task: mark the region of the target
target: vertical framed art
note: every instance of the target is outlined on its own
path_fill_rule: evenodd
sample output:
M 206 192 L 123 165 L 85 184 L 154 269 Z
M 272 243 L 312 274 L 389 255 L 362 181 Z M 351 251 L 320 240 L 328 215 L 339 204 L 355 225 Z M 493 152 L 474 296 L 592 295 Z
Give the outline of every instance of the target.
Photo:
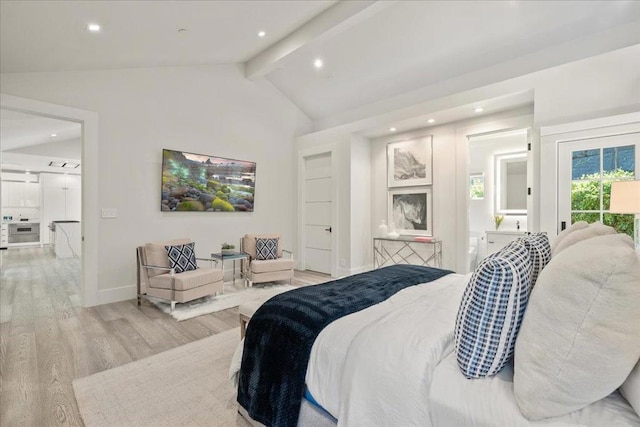
M 432 185 L 432 136 L 428 135 L 410 140 L 393 142 L 387 144 L 387 162 L 388 184 L 388 188 L 400 187 Z
M 433 236 L 432 225 L 432 189 L 426 188 L 419 188 L 392 189 L 388 191 L 389 196 L 388 203 L 388 216 L 389 222 L 392 222 L 398 234 L 413 235 Z

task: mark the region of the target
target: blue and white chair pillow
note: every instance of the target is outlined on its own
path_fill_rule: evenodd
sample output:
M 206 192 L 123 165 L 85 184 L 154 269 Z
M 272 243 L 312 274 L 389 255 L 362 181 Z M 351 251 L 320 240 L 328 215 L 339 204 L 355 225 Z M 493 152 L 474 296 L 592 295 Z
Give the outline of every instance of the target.
M 531 291 L 533 267 L 530 250 L 523 240 L 519 239 L 509 244 L 499 251 L 486 257 L 473 273 L 463 295 L 455 326 L 455 349 L 458 365 L 466 378 L 482 378 L 497 374 L 507 363 L 513 355 L 517 335 Z

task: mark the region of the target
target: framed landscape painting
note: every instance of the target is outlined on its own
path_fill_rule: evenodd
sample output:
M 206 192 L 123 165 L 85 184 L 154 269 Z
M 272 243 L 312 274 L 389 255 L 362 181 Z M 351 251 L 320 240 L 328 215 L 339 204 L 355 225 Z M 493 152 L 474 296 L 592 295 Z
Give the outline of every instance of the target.
M 431 188 L 412 188 L 408 189 L 389 190 L 388 209 L 388 221 L 394 225 L 396 231 L 400 234 L 409 235 L 414 235 L 433 236 L 432 223 L 432 195 Z
M 164 212 L 254 212 L 256 166 L 255 162 L 231 159 L 182 151 L 163 149 L 162 166 L 161 201 L 160 209 Z
M 387 144 L 387 160 L 388 188 L 399 187 L 432 185 L 432 136 L 426 136 L 406 141 L 398 141 Z

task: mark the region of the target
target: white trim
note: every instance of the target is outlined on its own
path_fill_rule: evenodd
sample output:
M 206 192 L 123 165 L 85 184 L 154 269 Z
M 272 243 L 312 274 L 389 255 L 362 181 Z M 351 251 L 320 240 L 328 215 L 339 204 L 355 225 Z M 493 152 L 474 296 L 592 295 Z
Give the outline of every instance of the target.
M 133 285 L 123 286 L 122 287 L 106 289 L 102 290 L 98 290 L 97 300 L 98 300 L 97 304 L 99 305 L 135 299 L 137 295 L 137 285 Z
M 640 111 L 631 113 L 605 117 L 594 119 L 568 123 L 551 126 L 544 126 L 540 128 L 540 136 L 542 137 L 550 135 L 580 131 L 591 129 L 607 127 L 638 122 L 640 122 Z
M 342 268 L 338 267 L 336 273 L 335 277 L 342 278 L 340 277 L 350 276 L 356 274 L 362 273 L 373 270 L 373 266 L 369 264 L 369 265 L 362 266 L 353 268 Z
M 98 216 L 94 213 L 98 212 L 98 115 L 94 112 L 23 98 L 5 94 L 0 94 L 0 107 L 7 109 L 29 113 L 47 117 L 81 123 L 82 127 L 82 227 L 82 270 L 80 284 L 80 294 L 81 302 L 84 307 L 95 306 L 98 302 Z

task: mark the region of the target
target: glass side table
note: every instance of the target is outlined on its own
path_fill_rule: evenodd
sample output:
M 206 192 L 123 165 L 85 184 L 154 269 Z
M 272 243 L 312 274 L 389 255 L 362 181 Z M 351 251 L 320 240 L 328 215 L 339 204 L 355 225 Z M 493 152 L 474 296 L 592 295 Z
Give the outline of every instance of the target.
M 413 236 L 401 236 L 395 239 L 377 237 L 373 239 L 373 260 L 374 268 L 378 268 L 398 264 L 408 264 L 419 265 L 442 268 L 442 241 L 434 238 L 431 242 L 420 241 L 416 241 Z
M 225 261 L 233 260 L 233 272 L 232 270 L 233 283 L 235 286 L 236 272 L 236 261 L 240 260 L 240 277 L 243 278 L 244 276 L 245 261 L 248 261 L 248 255 L 244 253 L 240 252 L 236 252 L 232 253 L 212 253 L 211 256 L 212 259 L 221 261 L 221 267 L 223 274 L 223 281 L 224 279 L 224 269 Z

